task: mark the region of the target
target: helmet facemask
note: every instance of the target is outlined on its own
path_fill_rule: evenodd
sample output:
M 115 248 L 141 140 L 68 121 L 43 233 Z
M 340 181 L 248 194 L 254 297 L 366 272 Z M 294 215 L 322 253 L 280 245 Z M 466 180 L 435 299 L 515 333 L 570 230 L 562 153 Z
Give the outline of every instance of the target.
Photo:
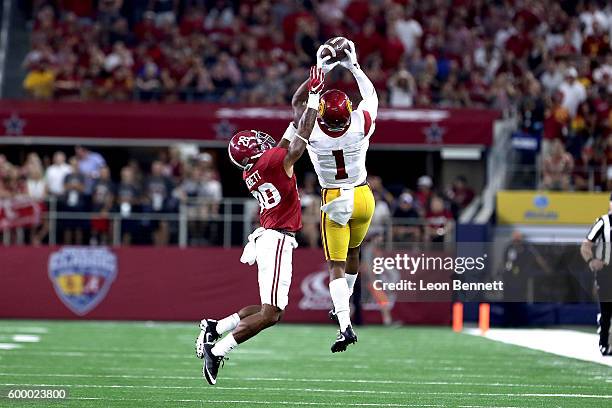
M 241 148 L 248 150 L 243 154 L 249 154 L 251 155 L 245 156 L 240 160 L 232 155 L 231 144 L 228 146 L 228 150 L 231 161 L 240 168 L 245 171 L 249 171 L 263 153 L 275 146 L 276 142 L 270 135 L 264 132 L 253 130 L 251 130 L 249 135 L 240 135 L 241 132 L 235 136 L 239 136 L 237 143 Z
M 261 152 L 258 156 L 262 154 L 263 152 L 272 148 L 276 145 L 276 142 L 274 138 L 268 134 L 264 132 L 258 131 L 254 131 L 256 134 L 256 139 Z

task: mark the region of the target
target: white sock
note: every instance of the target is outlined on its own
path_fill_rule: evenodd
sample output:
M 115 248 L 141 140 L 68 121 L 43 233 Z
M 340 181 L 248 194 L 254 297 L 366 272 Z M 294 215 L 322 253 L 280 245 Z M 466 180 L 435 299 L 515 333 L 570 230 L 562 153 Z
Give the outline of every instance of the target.
M 329 283 L 330 294 L 334 305 L 334 310 L 338 318 L 341 331 L 343 331 L 351 324 L 350 319 L 350 304 L 349 306 L 350 292 L 346 277 L 333 280 Z
M 345 276 L 349 289 L 350 296 L 349 297 L 353 295 L 354 286 L 356 281 L 358 277 L 358 274 L 351 274 L 345 273 Z
M 239 314 L 235 313 L 225 318 L 218 321 L 216 329 L 219 334 L 222 334 L 232 330 L 239 324 L 240 320 Z
M 232 332 L 222 339 L 216 343 L 212 349 L 212 353 L 216 356 L 224 356 L 239 345 L 234 338 Z

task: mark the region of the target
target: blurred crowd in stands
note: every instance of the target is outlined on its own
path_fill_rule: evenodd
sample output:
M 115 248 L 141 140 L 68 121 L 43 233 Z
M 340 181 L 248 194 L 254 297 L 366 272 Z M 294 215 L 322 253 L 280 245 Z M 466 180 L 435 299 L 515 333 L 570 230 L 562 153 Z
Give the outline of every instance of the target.
M 362 65 L 376 84 L 383 102 L 392 106 L 483 106 L 506 110 L 515 107 L 539 85 L 542 96 L 550 98 L 558 90 L 567 96 L 568 89 L 560 88 L 568 67 L 576 67 L 580 82 L 589 81 L 595 94 L 610 86 L 610 33 L 612 29 L 612 7 L 605 1 L 578 1 L 526 0 L 514 1 L 450 0 L 421 1 L 401 0 L 239 1 L 219 0 L 29 0 L 32 25 L 32 47 L 24 62 L 27 75 L 24 86 L 35 98 L 71 98 L 164 100 L 191 99 L 263 104 L 286 104 L 299 83 L 307 76 L 305 69 L 313 63 L 317 45 L 338 34 L 354 40 Z M 339 69 L 333 79 L 348 88 L 354 88 L 351 75 Z M 574 115 L 578 107 L 575 101 L 563 101 Z
M 435 186 L 431 177 L 427 175 L 420 176 L 414 189 L 404 188 L 396 194 L 391 193 L 384 185 L 380 176 L 369 175 L 368 182 L 374 194 L 376 205 L 368 237 L 380 236 L 384 240 L 398 244 L 414 242 L 443 242 L 453 238 L 455 223 L 461 211 L 469 205 L 475 197 L 475 193 L 464 176 L 457 176 L 445 190 L 441 190 L 439 186 Z M 313 173 L 307 173 L 299 192 L 303 209 L 304 227 L 302 233 L 304 243 L 310 246 L 317 246 L 319 241 L 320 193 L 316 177 Z
M 362 66 L 375 83 L 383 107 L 490 107 L 521 117 L 521 131 L 536 140 L 538 154 L 522 159 L 521 164 L 539 167 L 540 179 L 535 187 L 564 190 L 608 189 L 612 188 L 612 109 L 612 55 L 609 48 L 612 29 L 612 3 L 601 0 L 517 0 L 513 1 L 457 0 L 416 1 L 412 0 L 281 0 L 277 1 L 183 0 L 29 0 L 21 3 L 32 24 L 31 49 L 23 63 L 25 72 L 24 87 L 32 98 L 164 101 L 205 101 L 256 104 L 288 104 L 295 89 L 307 76 L 306 68 L 313 63 L 318 44 L 339 34 L 354 39 Z M 331 74 L 332 85 L 347 91 L 351 97 L 359 98 L 353 78 L 346 70 L 338 69 Z
M 216 164 L 217 151 L 200 152 L 196 149 L 187 150 L 176 147 L 160 150 L 156 159 L 146 166 L 134 159 L 111 172 L 103 156 L 83 146 L 75 146 L 73 156 L 67 158 L 65 151 L 57 151 L 51 157 L 30 152 L 22 165 L 12 164 L 0 153 L 0 203 L 19 198 L 28 198 L 42 203 L 58 217 L 56 242 L 67 244 L 109 244 L 115 242 L 114 229 L 119 228 L 118 239 L 123 245 L 138 244 L 152 244 L 156 245 L 177 244 L 178 216 L 182 209 L 187 219 L 189 245 L 218 245 L 223 243 L 224 205 L 221 177 Z M 398 243 L 413 242 L 436 242 L 452 239 L 454 223 L 462 209 L 469 205 L 475 195 L 464 177 L 459 176 L 445 189 L 435 185 L 431 177 L 426 175 L 420 177 L 413 190 L 396 186 L 392 193 L 386 189 L 380 176 L 371 175 L 368 180 L 376 198 L 376 209 L 369 236 L 381 236 L 384 240 Z M 302 245 L 316 247 L 320 245 L 320 190 L 314 173 L 307 173 L 299 178 L 304 227 L 298 238 Z M 49 226 L 48 217 L 43 217 L 42 222 L 28 229 L 25 241 L 35 244 L 48 242 Z M 233 213 L 243 214 L 250 230 L 257 224 L 259 209 L 254 199 L 244 207 L 229 209 Z
M 534 83 L 534 91 L 524 98 L 521 107 L 522 126 L 520 131 L 541 141 L 540 156 L 536 158 L 528 158 L 525 164 L 540 165 L 542 177 L 538 186 L 545 189 L 569 191 L 612 190 L 612 54 L 606 56 L 607 64 L 596 68 L 591 76 L 586 75 L 588 63 L 580 71 L 573 67 L 566 67 L 558 79 L 560 83 L 550 96 L 550 107 L 546 109 L 545 97 L 537 83 Z
M 29 153 L 23 165 L 13 165 L 0 154 L 0 200 L 21 197 L 27 197 L 55 206 L 53 210 L 63 214 L 58 225 L 59 241 L 68 244 L 111 244 L 113 227 L 121 228 L 120 241 L 123 245 L 136 244 L 148 244 L 165 245 L 176 235 L 176 217 L 164 217 L 164 215 L 176 215 L 183 204 L 188 215 L 195 219 L 189 225 L 190 234 L 193 244 L 219 244 L 217 214 L 223 194 L 218 172 L 211 154 L 207 152 L 185 155 L 177 148 L 162 150 L 157 159 L 153 161 L 148 169 L 143 169 L 137 161 L 131 160 L 120 170 L 118 180 L 113 180 L 105 159 L 100 154 L 78 145 L 74 150 L 75 155 L 68 159 L 63 151 L 58 151 L 51 157 L 41 157 L 36 153 Z M 40 243 L 44 241 L 48 232 L 48 224 L 46 221 L 30 230 L 30 243 Z M 111 213 L 120 214 L 120 226 L 113 226 Z

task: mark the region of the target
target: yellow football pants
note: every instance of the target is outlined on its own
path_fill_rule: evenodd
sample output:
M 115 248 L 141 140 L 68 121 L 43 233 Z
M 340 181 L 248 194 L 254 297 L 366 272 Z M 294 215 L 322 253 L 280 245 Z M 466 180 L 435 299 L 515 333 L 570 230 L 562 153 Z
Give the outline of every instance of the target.
M 347 257 L 348 249 L 358 247 L 364 239 L 368 231 L 374 211 L 375 205 L 375 200 L 368 184 L 359 186 L 354 189 L 354 207 L 352 215 L 348 223 L 343 226 L 329 219 L 329 215 L 321 211 L 321 233 L 323 246 L 326 259 L 336 261 L 346 261 Z M 322 191 L 322 204 L 325 204 L 340 196 L 340 189 L 324 189 Z

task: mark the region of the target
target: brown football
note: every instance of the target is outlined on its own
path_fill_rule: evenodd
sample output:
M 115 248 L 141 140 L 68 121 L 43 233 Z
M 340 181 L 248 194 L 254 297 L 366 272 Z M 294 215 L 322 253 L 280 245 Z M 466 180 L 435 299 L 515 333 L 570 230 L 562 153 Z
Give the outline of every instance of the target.
M 325 46 L 326 45 L 334 49 L 336 53 L 335 58 L 332 54 L 331 49 L 327 48 L 322 51 L 322 56 L 325 57 L 331 55 L 332 57 L 328 62 L 334 62 L 341 61 L 347 58 L 346 53 L 343 51 L 346 49 L 350 49 L 348 39 L 344 37 L 333 37 L 325 42 Z

